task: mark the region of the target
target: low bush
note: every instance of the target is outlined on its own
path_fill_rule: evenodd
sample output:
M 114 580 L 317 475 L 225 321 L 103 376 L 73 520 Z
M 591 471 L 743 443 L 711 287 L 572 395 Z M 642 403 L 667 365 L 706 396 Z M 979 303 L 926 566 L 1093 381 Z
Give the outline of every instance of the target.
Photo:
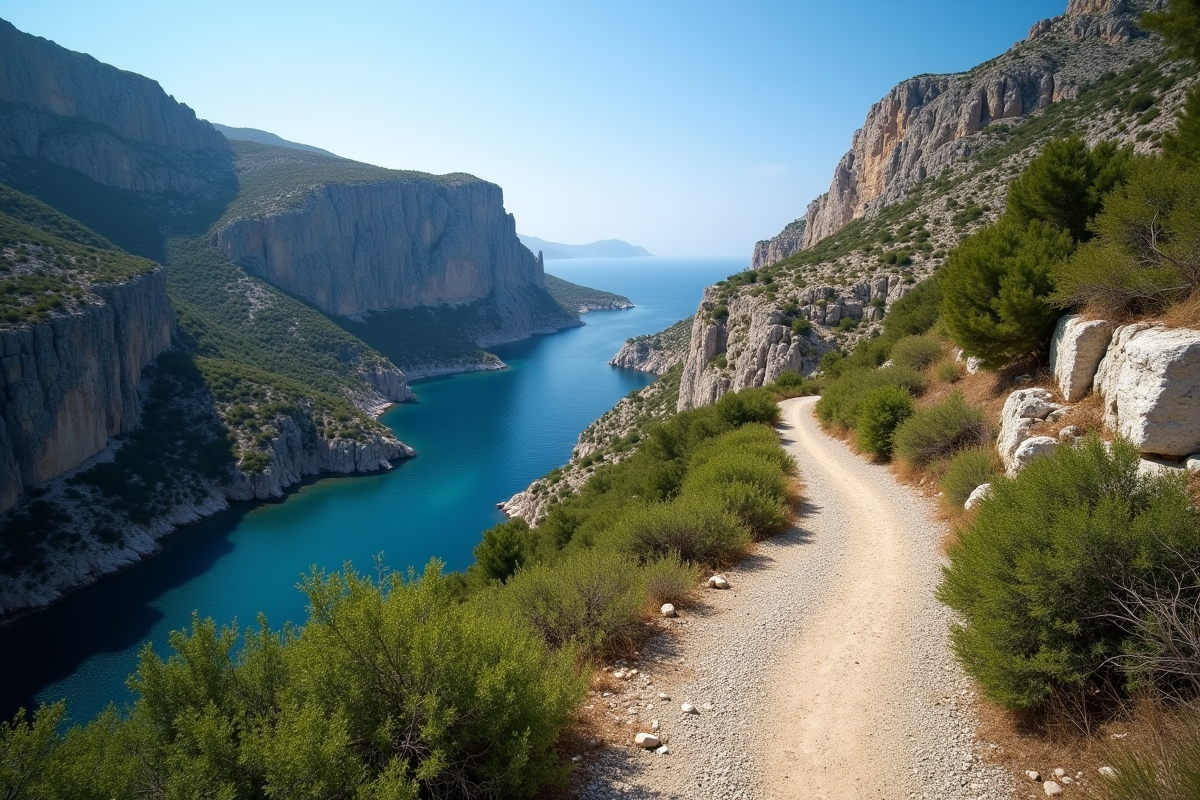
M 683 562 L 677 553 L 670 553 L 665 556 L 647 561 L 642 568 L 642 580 L 646 598 L 655 606 L 669 603 L 679 606 L 687 601 L 689 595 L 699 584 L 702 575 L 700 566 Z
M 776 381 L 771 387 L 779 397 L 784 398 L 819 395 L 823 392 L 824 383 L 821 379 L 805 378 L 798 373 L 790 370 L 786 370 L 780 374 Z
M 944 383 L 955 383 L 962 378 L 963 371 L 963 367 L 962 363 L 956 360 L 948 360 L 939 364 L 936 371 L 936 375 L 938 380 Z
M 923 376 L 908 367 L 896 365 L 880 369 L 865 369 L 844 373 L 839 380 L 830 382 L 816 407 L 819 419 L 827 425 L 833 424 L 846 428 L 854 428 L 857 424 L 862 403 L 871 391 L 886 386 L 898 387 L 912 394 L 919 394 L 924 385 Z
M 998 472 L 998 455 L 992 446 L 982 446 L 964 450 L 954 455 L 941 479 L 944 502 L 950 507 L 961 509 L 969 498 L 972 492 L 980 486 L 990 482 Z
M 1175 587 L 1186 598 L 1195 598 L 1200 586 L 1181 580 L 1189 565 L 1200 561 L 1200 514 L 1191 506 L 1184 480 L 1171 476 L 1145 476 L 1138 473 L 1139 456 L 1134 446 L 1119 440 L 1109 449 L 1096 437 L 1078 447 L 1060 448 L 1052 457 L 1036 461 L 1014 477 L 993 480 L 992 498 L 952 544 L 939 599 L 964 616 L 953 632 L 954 649 L 970 675 L 981 683 L 990 698 L 1010 709 L 1038 708 L 1057 695 L 1097 700 L 1119 692 L 1129 681 L 1121 680 L 1120 658 L 1154 648 L 1121 623 L 1122 599 L 1150 587 Z
M 894 432 L 894 451 L 900 458 L 915 466 L 925 466 L 938 458 L 946 456 L 962 448 L 983 444 L 987 438 L 987 427 L 982 411 L 969 405 L 965 400 L 961 392 L 955 391 L 951 396 L 939 404 L 918 410 Z
M 1190 708 L 1172 712 L 1154 708 L 1153 731 L 1149 741 L 1115 747 L 1107 758 L 1116 773 L 1111 777 L 1102 776 L 1104 796 L 1113 800 L 1176 800 L 1200 797 L 1200 711 Z
M 576 648 L 588 654 L 599 655 L 610 649 L 626 647 L 641 636 L 640 614 L 643 598 L 637 562 L 630 557 L 610 550 L 580 548 L 567 553 L 556 562 L 536 564 L 519 570 L 497 596 L 517 617 L 530 625 L 552 649 Z M 660 555 L 667 556 L 671 551 L 666 550 Z
M 893 450 L 893 439 L 896 428 L 914 413 L 914 405 L 911 395 L 905 390 L 896 386 L 882 386 L 871 391 L 864 399 L 859 410 L 857 423 L 858 443 L 863 450 L 883 460 L 890 458 Z
M 613 524 L 601 546 L 610 545 L 638 559 L 649 560 L 675 553 L 689 563 L 716 565 L 733 561 L 743 553 L 750 543 L 751 534 L 747 526 L 716 497 L 688 495 L 669 502 L 630 506 Z
M 942 349 L 940 340 L 936 336 L 928 335 L 923 336 L 911 336 L 900 339 L 893 345 L 891 352 L 891 359 L 898 365 L 906 366 L 921 373 L 942 357 Z

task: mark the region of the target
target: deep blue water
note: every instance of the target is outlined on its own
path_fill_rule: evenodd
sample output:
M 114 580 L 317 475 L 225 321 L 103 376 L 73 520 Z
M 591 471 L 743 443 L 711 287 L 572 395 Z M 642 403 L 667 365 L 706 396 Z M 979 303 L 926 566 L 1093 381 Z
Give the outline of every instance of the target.
M 133 698 L 124 685 L 146 643 L 166 654 L 168 632 L 188 626 L 193 612 L 221 623 L 251 624 L 261 611 L 273 627 L 304 620 L 304 602 L 295 585 L 311 566 L 335 570 L 348 561 L 361 571 L 371 571 L 376 553 L 392 568 L 420 567 L 436 556 L 452 571 L 468 567 L 482 530 L 504 519 L 494 505 L 568 459 L 580 431 L 627 393 L 647 385 L 653 376 L 609 367 L 607 361 L 628 337 L 656 331 L 695 312 L 703 287 L 744 267 L 744 260 L 640 258 L 550 261 L 546 269 L 564 279 L 629 296 L 637 308 L 583 315 L 587 326 L 496 348 L 511 369 L 433 379 L 414 384 L 419 402 L 392 407 L 381 419 L 419 454 L 382 475 L 314 479 L 276 504 L 239 504 L 231 511 L 181 530 L 164 540 L 162 554 L 73 594 L 48 610 L 21 618 L 0 629 L 0 719 L 9 718 L 17 707 L 66 698 L 71 718 L 86 721 L 110 702 L 125 705 Z

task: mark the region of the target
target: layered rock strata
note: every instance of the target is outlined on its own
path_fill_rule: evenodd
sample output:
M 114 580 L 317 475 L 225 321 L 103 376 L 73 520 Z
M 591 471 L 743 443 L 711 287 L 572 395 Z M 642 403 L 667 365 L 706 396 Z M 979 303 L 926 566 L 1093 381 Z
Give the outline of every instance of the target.
M 685 361 L 687 357 L 694 317 L 689 317 L 656 334 L 641 336 L 629 339 L 608 363 L 613 366 L 661 375 Z
M 776 263 L 787 258 L 802 248 L 806 226 L 806 218 L 801 218 L 789 224 L 777 235 L 770 239 L 757 242 L 752 255 L 751 268 L 755 269 Z
M 104 450 L 110 436 L 131 431 L 138 423 L 140 411 L 139 382 L 142 370 L 170 344 L 173 321 L 163 270 L 159 269 L 122 284 L 93 286 L 90 290 L 98 301 L 86 305 L 82 311 L 61 316 L 42 324 L 0 330 L 0 464 L 9 465 L 0 475 L 0 512 L 11 507 L 25 488 L 49 480 Z
M 34 158 L 75 170 L 102 184 L 140 192 L 202 192 L 231 174 L 231 154 L 226 139 L 185 105 L 168 96 L 155 81 L 102 63 L 85 54 L 69 51 L 47 40 L 22 32 L 0 19 L 0 156 Z

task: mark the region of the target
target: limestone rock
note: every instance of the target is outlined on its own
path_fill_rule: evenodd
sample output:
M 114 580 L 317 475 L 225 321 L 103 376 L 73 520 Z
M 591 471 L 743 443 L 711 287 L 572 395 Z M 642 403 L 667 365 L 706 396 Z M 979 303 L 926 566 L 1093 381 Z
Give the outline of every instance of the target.
M 1140 452 L 1182 458 L 1200 450 L 1200 331 L 1167 328 L 1138 323 L 1118 328 L 1108 351 L 1096 374 L 1096 391 L 1105 398 L 1105 420 L 1110 429 L 1131 440 Z
M 1043 789 L 1045 794 L 1050 797 L 1056 797 L 1063 794 L 1063 789 L 1056 781 L 1047 781 L 1043 783 Z
M 1063 444 L 1068 444 L 1073 442 L 1081 436 L 1081 433 L 1077 427 L 1073 425 L 1067 425 L 1059 431 L 1058 437 L 1058 441 Z
M 662 746 L 661 740 L 655 734 L 642 732 L 644 733 L 638 733 L 635 737 L 635 744 L 640 747 L 647 749 L 656 749 Z
M 1181 474 L 1186 468 L 1184 463 L 1157 458 L 1140 458 L 1138 465 L 1138 473 L 1145 476 L 1155 476 L 1162 475 Z
M 174 322 L 167 296 L 165 272 L 160 269 L 121 284 L 91 287 L 100 302 L 87 304 L 82 311 L 32 326 L 0 329 L 0 466 L 8 466 L 0 471 L 0 512 L 11 507 L 26 487 L 54 478 L 104 450 L 110 436 L 130 432 L 139 421 L 141 405 L 138 389 L 142 370 L 169 345 Z
M 685 714 L 697 714 L 699 713 L 695 707 L 695 706 L 689 703 L 683 703 L 681 706 L 681 712 Z
M 971 510 L 978 506 L 982 501 L 990 497 L 992 488 L 991 483 L 985 483 L 974 489 L 966 501 L 964 505 L 965 510 Z
M 725 589 L 729 588 L 729 583 L 725 576 L 718 574 L 709 578 L 707 582 L 708 587 L 718 589 Z
M 1059 448 L 1060 444 L 1056 438 L 1047 436 L 1034 436 L 1024 440 L 1017 448 L 1013 455 L 1008 471 L 1010 477 L 1023 469 L 1037 459 L 1050 456 Z
M 1113 324 L 1103 320 L 1084 320 L 1078 315 L 1066 315 L 1059 320 L 1051 341 L 1050 360 L 1055 382 L 1064 399 L 1068 402 L 1078 402 L 1091 390 L 1097 369 L 1111 342 L 1114 329 Z
M 670 753 L 669 747 L 666 745 L 662 745 L 656 748 L 655 752 L 660 755 L 666 755 Z
M 1010 474 L 1014 471 L 1015 457 L 1020 444 L 1030 437 L 1032 428 L 1039 422 L 1062 407 L 1052 401 L 1052 395 L 1043 388 L 1016 390 L 1007 398 L 1001 413 L 1001 424 L 997 447 L 1003 463 Z
M 662 605 L 660 612 L 663 617 L 673 618 L 677 616 L 677 612 L 675 607 L 672 603 L 667 603 Z
M 1041 776 L 1039 772 L 1035 770 L 1027 770 L 1025 774 L 1027 778 L 1034 782 L 1041 782 Z
M 36 158 L 79 172 L 100 183 L 122 189 L 145 192 L 205 192 L 224 181 L 233 180 L 232 159 L 227 139 L 185 105 L 174 101 L 154 80 L 101 63 L 89 56 L 69 51 L 50 41 L 21 32 L 6 21 L 0 20 L 0 157 Z
M 1189 456 L 1185 461 L 1185 467 L 1187 471 L 1193 473 L 1200 472 L 1200 453 Z
M 768 240 L 763 240 L 756 243 L 751 260 L 751 268 L 756 269 L 782 261 L 801 249 L 803 243 L 806 220 L 802 217 L 786 226 L 779 234 Z

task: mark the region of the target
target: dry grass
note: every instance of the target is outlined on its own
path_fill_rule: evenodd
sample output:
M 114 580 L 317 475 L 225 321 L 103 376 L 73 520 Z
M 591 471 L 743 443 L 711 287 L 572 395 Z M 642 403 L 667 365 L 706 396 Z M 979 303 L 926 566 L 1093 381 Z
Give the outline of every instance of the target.
M 1196 291 L 1186 299 L 1169 309 L 1162 317 L 1162 322 L 1169 327 L 1188 328 L 1200 330 L 1200 291 Z
M 978 708 L 981 724 L 977 732 L 979 739 L 996 745 L 980 751 L 985 761 L 1004 767 L 1017 778 L 1017 797 L 1031 799 L 1046 797 L 1041 787 L 1024 776 L 1027 770 L 1037 770 L 1045 781 L 1055 779 L 1054 770 L 1062 767 L 1073 780 L 1067 787 L 1064 797 L 1095 797 L 1104 785 L 1097 772 L 1101 766 L 1111 765 L 1120 750 L 1134 749 L 1146 753 L 1158 752 L 1174 730 L 1181 717 L 1179 712 L 1150 699 L 1136 699 L 1087 733 L 1066 719 L 1066 713 L 1045 712 L 1039 715 L 1011 713 L 986 700 L 981 700 Z

